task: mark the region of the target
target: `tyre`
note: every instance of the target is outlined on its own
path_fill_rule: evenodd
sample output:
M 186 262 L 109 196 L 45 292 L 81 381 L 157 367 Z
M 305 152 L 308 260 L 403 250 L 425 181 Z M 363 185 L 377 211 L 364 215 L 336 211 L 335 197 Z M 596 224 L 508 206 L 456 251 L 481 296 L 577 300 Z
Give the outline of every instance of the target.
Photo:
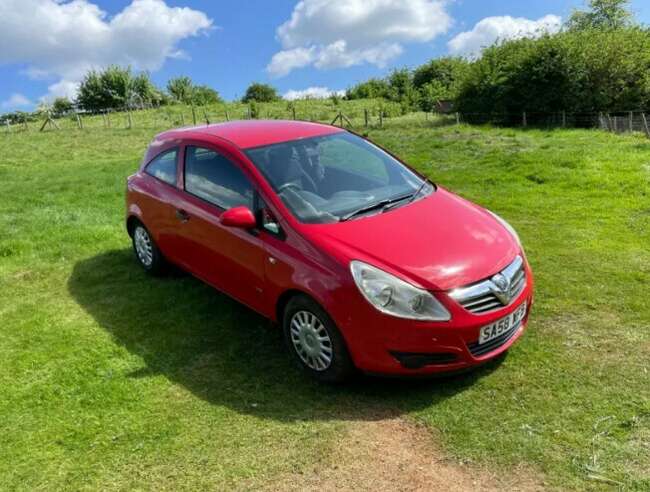
M 136 258 L 139 263 L 146 272 L 152 275 L 160 275 L 166 271 L 167 264 L 165 260 L 150 234 L 143 224 L 139 222 L 133 227 L 132 238 L 132 243 Z
M 338 329 L 330 317 L 320 305 L 307 296 L 300 295 L 290 299 L 285 308 L 282 323 L 285 341 L 289 351 L 298 364 L 312 377 L 319 381 L 333 383 L 342 382 L 349 378 L 354 372 L 354 366 L 343 338 Z

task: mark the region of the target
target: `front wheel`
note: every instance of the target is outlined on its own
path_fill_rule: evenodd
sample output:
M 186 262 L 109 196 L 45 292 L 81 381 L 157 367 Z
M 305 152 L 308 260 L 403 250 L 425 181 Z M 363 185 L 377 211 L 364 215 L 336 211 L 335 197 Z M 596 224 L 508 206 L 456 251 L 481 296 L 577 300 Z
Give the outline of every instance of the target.
M 163 273 L 167 265 L 165 260 L 150 234 L 143 224 L 139 223 L 133 228 L 132 239 L 133 247 L 136 258 L 145 271 L 153 275 L 159 275 Z
M 351 376 L 355 370 L 344 340 L 334 323 L 326 312 L 314 301 L 306 296 L 296 296 L 290 300 L 285 309 L 283 319 L 283 328 L 286 344 L 293 357 L 303 369 L 315 379 L 325 382 L 342 382 Z

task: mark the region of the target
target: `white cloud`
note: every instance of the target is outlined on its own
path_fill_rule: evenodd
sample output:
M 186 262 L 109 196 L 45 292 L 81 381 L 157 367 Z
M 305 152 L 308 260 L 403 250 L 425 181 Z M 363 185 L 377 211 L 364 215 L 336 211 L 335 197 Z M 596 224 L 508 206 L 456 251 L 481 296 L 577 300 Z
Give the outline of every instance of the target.
M 111 18 L 96 5 L 86 0 L 74 0 L 64 3 L 59 0 L 1 0 L 0 5 L 0 64 L 23 63 L 28 65 L 27 74 L 39 78 L 58 78 L 58 82 L 50 86 L 51 96 L 69 94 L 88 69 L 104 67 L 111 64 L 129 65 L 138 70 L 158 70 L 166 59 L 183 56 L 177 45 L 181 40 L 205 32 L 212 27 L 212 21 L 202 12 L 183 7 L 170 7 L 162 0 L 134 0 L 120 12 Z
M 3 101 L 0 105 L 2 108 L 9 109 L 16 109 L 16 108 L 32 106 L 33 102 L 22 94 L 18 93 L 13 93 L 7 100 Z
M 290 90 L 286 92 L 282 97 L 287 100 L 308 99 L 322 99 L 327 98 L 335 94 L 339 96 L 345 95 L 345 90 L 339 90 L 335 91 L 325 87 L 310 87 L 306 89 L 302 90 Z
M 448 30 L 452 21 L 445 9 L 445 2 L 441 0 L 302 0 L 295 6 L 290 19 L 277 28 L 277 37 L 284 49 L 275 54 L 266 69 L 272 76 L 284 76 L 294 69 L 310 65 L 323 69 L 346 67 L 366 63 L 382 66 L 403 52 L 402 43 L 429 41 Z
M 449 50 L 454 54 L 473 56 L 478 56 L 483 48 L 492 45 L 495 41 L 499 41 L 529 37 L 538 37 L 545 33 L 554 33 L 560 30 L 562 22 L 561 17 L 554 15 L 547 15 L 537 20 L 532 20 L 524 18 L 514 18 L 510 16 L 490 17 L 485 18 L 476 24 L 472 30 L 463 32 L 451 39 L 448 43 Z

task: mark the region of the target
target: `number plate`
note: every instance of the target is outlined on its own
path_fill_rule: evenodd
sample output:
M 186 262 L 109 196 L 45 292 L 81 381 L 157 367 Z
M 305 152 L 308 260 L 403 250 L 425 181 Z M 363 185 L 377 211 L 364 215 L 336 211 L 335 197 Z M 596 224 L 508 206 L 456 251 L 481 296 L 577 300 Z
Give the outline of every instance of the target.
M 480 328 L 479 344 L 483 344 L 492 340 L 518 326 L 525 315 L 526 311 L 526 302 L 524 302 L 513 312 L 491 324 Z

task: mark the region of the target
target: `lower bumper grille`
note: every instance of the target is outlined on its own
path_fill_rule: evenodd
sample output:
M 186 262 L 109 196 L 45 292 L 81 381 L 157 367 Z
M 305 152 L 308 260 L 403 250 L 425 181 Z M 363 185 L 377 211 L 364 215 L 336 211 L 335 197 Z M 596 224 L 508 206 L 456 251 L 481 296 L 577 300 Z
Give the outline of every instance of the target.
M 457 355 L 452 353 L 416 353 L 396 352 L 390 351 L 391 355 L 397 359 L 402 366 L 408 369 L 418 369 L 426 366 L 435 365 L 443 365 L 452 363 L 457 361 L 458 359 Z
M 469 350 L 474 357 L 482 356 L 502 346 L 512 338 L 520 327 L 522 323 L 518 323 L 509 330 L 498 337 L 483 344 L 479 344 L 478 341 L 467 344 Z

